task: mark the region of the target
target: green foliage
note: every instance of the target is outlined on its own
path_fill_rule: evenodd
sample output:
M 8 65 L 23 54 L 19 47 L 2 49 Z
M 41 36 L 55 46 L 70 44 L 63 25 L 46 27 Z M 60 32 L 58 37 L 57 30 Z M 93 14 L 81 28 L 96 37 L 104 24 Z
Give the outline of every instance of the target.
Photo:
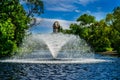
M 116 50 L 117 50 L 118 53 L 120 53 L 120 7 L 116 7 L 111 14 L 108 14 L 106 18 L 107 22 L 108 22 L 112 25 L 109 26 L 112 28 L 111 33 L 110 35 L 113 37 L 110 38 L 112 45 L 112 47 Z
M 81 27 L 78 26 L 80 25 L 75 24 L 71 24 L 70 27 L 71 33 L 77 35 L 79 35 L 79 32 L 81 32 Z
M 87 42 L 93 47 L 95 51 L 105 51 L 109 48 L 111 48 L 111 43 L 109 39 L 109 33 L 111 29 L 109 29 L 111 28 L 107 26 L 103 20 L 102 21 L 95 23 L 93 23 L 95 24 L 90 26 L 90 31 L 88 36 L 86 37 L 88 37 Z
M 110 35 L 114 36 L 115 33 L 113 32 L 113 34 L 110 33 L 113 31 L 112 28 L 113 27 L 108 26 L 105 21 L 106 20 L 102 20 L 98 22 L 93 19 L 94 20 L 90 21 L 88 19 L 88 16 L 87 17 L 85 13 L 85 15 L 83 18 L 83 14 L 81 19 L 81 15 L 78 19 L 81 21 L 83 21 L 87 24 L 91 24 L 92 22 L 92 25 L 86 26 L 88 25 L 83 24 L 85 25 L 81 24 L 83 25 L 79 24 L 80 25 L 76 24 L 71 24 L 70 26 L 70 30 L 72 34 L 78 35 L 82 38 L 86 40 L 87 43 L 91 45 L 91 48 L 92 46 L 94 50 L 100 52 L 98 51 L 102 52 L 100 51 L 105 51 L 109 50 L 109 51 L 113 50 L 112 45 L 113 42 L 112 41 L 111 43 L 112 39 Z M 88 20 L 88 22 L 86 21 Z
M 118 53 L 120 53 L 120 7 L 116 7 L 113 12 L 106 15 L 106 18 L 97 22 L 95 19 L 95 17 L 87 14 L 84 14 L 82 15 L 76 20 L 82 24 L 77 25 L 79 24 L 72 24 L 70 25 L 70 29 L 65 31 L 67 32 L 66 33 L 68 32 L 66 31 L 70 31 L 67 33 L 72 34 L 78 35 L 82 38 L 85 39 L 87 43 L 91 45 L 91 48 L 92 46 L 94 50 L 99 52 L 99 51 L 103 52 L 101 51 L 108 51 L 117 50 Z
M 119 31 L 120 33 L 120 7 L 116 7 L 118 8 L 115 8 L 113 13 L 114 21 L 113 23 L 114 27 L 113 25 L 114 29 L 115 29 Z
M 30 17 L 32 21 L 32 23 L 29 23 L 29 26 L 32 27 L 40 24 L 41 22 L 38 23 L 36 19 L 36 18 L 33 17 L 37 15 L 38 16 L 44 13 L 44 5 L 42 0 L 19 0 L 24 2 L 24 5 L 22 5 L 26 8 L 26 12 L 25 10 L 27 17 Z
M 107 24 L 111 26 L 112 26 L 112 25 L 114 21 L 113 15 L 110 13 L 107 14 L 105 19 Z
M 10 56 L 14 54 L 11 54 L 16 51 L 16 50 L 20 45 L 22 43 L 22 39 L 24 38 L 26 31 L 29 27 L 28 24 L 30 21 L 30 17 L 32 17 L 36 14 L 41 15 L 39 14 L 43 13 L 43 2 L 40 0 L 22 0 L 26 2 L 26 6 L 30 9 L 27 11 L 25 11 L 23 7 L 20 3 L 19 0 L 3 0 L 1 1 L 0 2 L 0 57 L 6 56 Z
M 30 16 L 33 17 L 36 13 L 38 16 L 44 12 L 44 6 L 43 8 L 44 5 L 42 0 L 23 0 L 21 1 L 25 1 L 26 5 L 26 7 L 29 9 L 25 12 L 27 12 L 27 16 L 30 17 Z
M 1 35 L 0 40 L 0 57 L 2 57 L 8 55 L 10 56 L 11 55 L 13 54 L 9 54 L 7 53 L 12 53 L 17 47 L 16 43 L 13 41 L 14 37 L 14 33 L 15 27 L 11 22 L 11 19 L 7 19 L 6 21 L 0 20 L 0 37 Z
M 95 21 L 95 17 L 91 15 L 85 14 L 81 15 L 77 20 L 77 21 L 81 21 L 83 25 L 90 24 L 90 23 L 94 23 Z
M 0 40 L 0 57 L 10 55 L 12 55 L 12 52 L 16 50 L 17 46 L 18 48 L 21 43 L 23 38 L 24 38 L 26 30 L 30 27 L 26 24 L 28 24 L 30 20 L 30 18 L 26 16 L 26 13 L 22 6 L 20 4 L 18 0 L 3 0 L 5 1 L 1 1 L 0 4 L 0 9 L 1 7 L 0 14 L 0 37 L 1 35 Z
M 32 17 L 36 14 L 41 15 L 39 14 L 43 13 L 43 2 L 40 0 L 3 0 L 1 1 L 0 2 L 0 57 L 6 56 L 10 56 L 14 54 L 12 53 L 15 52 L 18 47 L 19 47 L 22 42 L 22 40 L 26 34 L 25 34 L 27 29 L 29 28 L 28 24 L 29 24 L 31 20 L 30 17 Z M 26 5 L 29 9 L 28 8 L 26 12 L 23 7 L 20 3 L 19 1 L 25 1 Z

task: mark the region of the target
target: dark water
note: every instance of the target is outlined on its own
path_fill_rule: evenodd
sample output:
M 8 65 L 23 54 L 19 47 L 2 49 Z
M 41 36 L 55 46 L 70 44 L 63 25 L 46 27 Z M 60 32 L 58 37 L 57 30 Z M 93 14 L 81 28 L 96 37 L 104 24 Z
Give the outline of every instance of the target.
M 40 64 L 31 63 L 27 64 L 29 63 L 4 63 L 0 62 L 0 80 L 120 80 L 120 58 L 117 58 L 113 59 L 113 62 L 105 62 L 95 63 L 91 63 L 81 64 L 83 63 L 73 64 L 68 63 L 66 64 L 42 64 L 38 63 Z

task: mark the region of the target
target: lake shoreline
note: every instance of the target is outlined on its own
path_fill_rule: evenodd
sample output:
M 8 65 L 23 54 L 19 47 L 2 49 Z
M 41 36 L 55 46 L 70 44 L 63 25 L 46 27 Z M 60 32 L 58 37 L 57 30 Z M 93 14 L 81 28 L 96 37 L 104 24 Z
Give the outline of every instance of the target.
M 95 52 L 95 53 L 103 55 L 111 56 L 120 57 L 120 54 L 115 51 L 107 51 L 103 52 Z

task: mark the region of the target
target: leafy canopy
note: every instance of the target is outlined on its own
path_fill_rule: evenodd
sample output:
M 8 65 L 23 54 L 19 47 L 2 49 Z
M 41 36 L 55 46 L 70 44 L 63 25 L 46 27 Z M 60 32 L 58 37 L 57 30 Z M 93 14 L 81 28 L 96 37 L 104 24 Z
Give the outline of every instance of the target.
M 25 36 L 26 30 L 28 30 L 30 26 L 27 25 L 30 23 L 31 19 L 30 17 L 32 17 L 36 14 L 41 15 L 39 14 L 43 13 L 43 4 L 41 0 L 23 0 L 24 1 L 25 1 L 29 9 L 28 11 L 25 11 L 23 7 L 20 3 L 20 1 L 23 1 L 21 0 L 1 0 L 0 3 L 0 57 L 4 56 L 8 56 L 13 55 L 12 53 L 16 51 L 16 50 L 20 45 L 22 42 L 22 40 Z
M 91 15 L 85 14 L 81 15 L 77 20 L 78 22 L 81 21 L 83 25 L 90 24 L 90 23 L 94 23 L 95 21 L 95 17 Z

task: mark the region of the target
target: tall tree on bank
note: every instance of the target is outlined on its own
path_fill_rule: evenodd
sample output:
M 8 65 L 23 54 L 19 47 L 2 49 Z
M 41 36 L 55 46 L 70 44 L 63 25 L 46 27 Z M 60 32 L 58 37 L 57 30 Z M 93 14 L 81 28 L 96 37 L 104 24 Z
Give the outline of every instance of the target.
M 94 49 L 96 51 L 106 51 L 106 50 L 111 48 L 111 44 L 108 37 L 109 30 L 110 30 L 106 24 L 104 20 L 98 21 L 96 21 L 94 16 L 86 14 L 84 14 L 80 16 L 77 20 L 78 21 L 82 21 L 80 22 L 84 23 L 84 25 L 80 27 L 84 27 L 80 29 L 82 30 L 79 30 L 79 36 L 86 40 Z
M 109 33 L 111 29 L 112 28 L 108 27 L 104 20 L 98 21 L 96 21 L 94 16 L 86 14 L 84 14 L 80 16 L 77 20 L 77 21 L 81 23 L 79 24 L 71 24 L 70 27 L 70 32 L 73 34 L 78 35 L 85 40 L 86 40 L 86 42 L 92 46 L 95 51 L 101 51 L 112 50 L 111 45 L 111 43 L 108 36 L 109 36 Z
M 116 7 L 114 10 L 113 14 L 114 16 L 115 22 L 114 20 L 113 26 L 114 24 L 114 28 L 117 32 L 118 30 L 118 37 L 115 39 L 117 39 L 115 43 L 115 48 L 118 52 L 119 54 L 120 52 L 120 7 Z
M 19 0 L 3 0 L 1 1 L 0 2 L 0 57 L 5 56 L 12 55 L 12 52 L 16 50 L 16 48 L 20 46 L 21 43 L 23 38 L 24 38 L 26 31 L 29 27 L 28 24 L 29 24 L 31 20 L 30 16 L 31 16 L 33 17 L 34 15 L 32 16 L 33 13 L 36 13 L 37 15 L 37 9 L 36 12 L 34 12 L 34 11 L 29 14 L 29 17 L 28 15 L 21 4 L 20 4 Z M 29 1 L 31 0 L 27 0 Z
M 79 25 L 77 24 L 71 24 L 70 26 L 70 30 L 65 30 L 70 32 L 69 33 L 75 34 L 81 36 L 82 37 L 81 33 L 85 33 L 83 32 L 87 30 L 83 29 L 85 30 L 81 30 L 86 27 L 88 27 L 93 23 L 95 22 L 95 17 L 91 15 L 87 14 L 84 14 L 80 16 L 77 20 L 78 23 L 81 23 Z
M 120 7 L 116 7 L 113 11 L 112 13 L 107 14 L 106 18 L 106 22 L 110 24 L 108 24 L 112 29 L 110 35 L 110 39 L 112 43 L 112 45 L 114 48 L 114 49 L 118 51 L 119 54 L 120 52 L 120 45 L 119 47 L 120 43 Z
M 2 56 L 11 55 L 11 54 L 15 49 L 15 47 L 16 49 L 18 45 L 19 46 L 22 41 L 22 39 L 25 35 L 25 30 L 29 28 L 27 24 L 28 22 L 29 24 L 30 19 L 27 17 L 25 12 L 23 8 L 20 4 L 18 0 L 4 0 L 0 2 L 0 34 L 1 32 L 0 37 L 1 35 L 0 40 L 0 57 Z
M 120 32 L 120 7 L 116 7 L 114 10 L 113 14 L 114 18 L 114 20 L 113 24 L 115 29 L 119 31 L 117 32 Z

